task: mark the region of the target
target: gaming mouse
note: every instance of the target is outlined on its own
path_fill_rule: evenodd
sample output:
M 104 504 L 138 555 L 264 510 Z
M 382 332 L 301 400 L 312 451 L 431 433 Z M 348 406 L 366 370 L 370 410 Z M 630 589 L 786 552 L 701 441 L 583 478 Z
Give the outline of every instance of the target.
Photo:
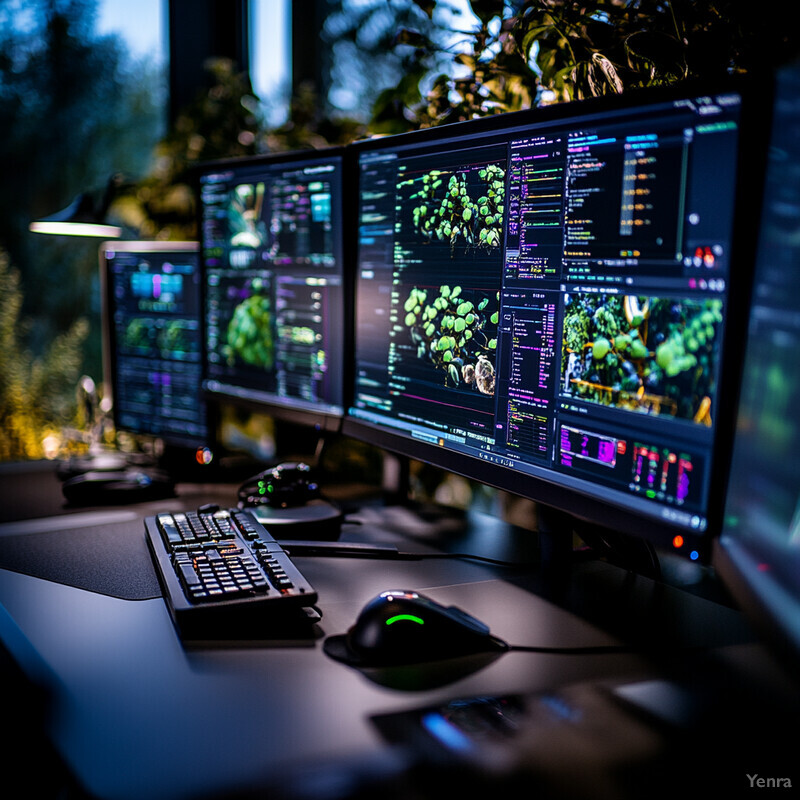
M 285 462 L 260 473 L 249 479 L 239 488 L 239 500 L 243 507 L 259 506 L 263 504 L 283 508 L 302 505 L 320 496 L 320 488 L 309 465 L 301 462 Z
M 455 606 L 445 606 L 414 591 L 399 590 L 383 592 L 368 603 L 362 610 L 355 623 L 348 631 L 342 643 L 348 657 L 343 659 L 354 665 L 373 666 L 389 666 L 427 662 L 480 653 L 505 651 L 509 646 L 491 633 L 487 625 Z

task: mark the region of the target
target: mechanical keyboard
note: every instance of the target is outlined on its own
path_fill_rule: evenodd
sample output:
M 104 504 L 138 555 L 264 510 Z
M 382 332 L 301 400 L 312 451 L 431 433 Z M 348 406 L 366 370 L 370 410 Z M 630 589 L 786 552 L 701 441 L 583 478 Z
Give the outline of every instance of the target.
M 178 632 L 184 638 L 245 638 L 268 639 L 307 634 L 308 625 L 320 619 L 318 613 L 312 609 L 318 595 L 273 536 L 246 510 L 202 509 L 194 512 L 161 513 L 145 519 L 146 540 L 163 589 L 165 601 Z

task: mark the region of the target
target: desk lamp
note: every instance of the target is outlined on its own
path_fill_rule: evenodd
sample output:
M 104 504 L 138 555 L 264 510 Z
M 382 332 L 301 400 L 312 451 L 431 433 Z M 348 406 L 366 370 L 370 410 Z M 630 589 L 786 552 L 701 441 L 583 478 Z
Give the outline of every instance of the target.
M 96 193 L 82 192 L 65 208 L 51 215 L 29 223 L 30 232 L 56 235 L 64 235 L 110 239 L 120 238 L 123 231 L 121 227 L 106 223 L 107 212 L 122 185 L 122 175 L 116 174 L 110 177 L 102 195 L 98 198 Z M 62 478 L 90 470 L 107 469 L 120 469 L 126 465 L 127 459 L 121 454 L 106 449 L 100 441 L 97 411 L 99 406 L 93 380 L 83 375 L 77 388 L 79 402 L 86 407 L 90 438 L 88 457 L 70 460 L 60 466 L 59 473 Z
M 29 223 L 29 230 L 37 233 L 91 237 L 118 238 L 122 235 L 122 228 L 105 222 L 107 212 L 121 184 L 121 176 L 113 175 L 109 180 L 99 203 L 91 193 L 81 193 L 65 208 L 47 217 Z

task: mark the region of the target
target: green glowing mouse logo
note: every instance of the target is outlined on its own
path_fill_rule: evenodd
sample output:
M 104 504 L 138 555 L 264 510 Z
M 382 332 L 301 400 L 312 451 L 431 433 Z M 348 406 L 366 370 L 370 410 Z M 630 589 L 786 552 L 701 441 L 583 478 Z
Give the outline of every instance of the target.
M 387 619 L 385 624 L 388 626 L 400 621 L 409 621 L 414 622 L 420 625 L 424 625 L 424 620 L 417 616 L 409 614 L 399 614 Z

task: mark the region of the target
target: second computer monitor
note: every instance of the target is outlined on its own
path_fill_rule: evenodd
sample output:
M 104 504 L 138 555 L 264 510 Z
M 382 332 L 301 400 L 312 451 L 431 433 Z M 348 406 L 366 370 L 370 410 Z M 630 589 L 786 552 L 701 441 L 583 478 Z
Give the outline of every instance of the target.
M 327 429 L 338 428 L 343 410 L 344 302 L 342 252 L 342 152 L 334 150 L 229 161 L 205 165 L 199 175 L 201 250 L 204 269 L 204 303 L 205 332 L 204 389 L 221 400 L 244 404 L 282 418 Z

